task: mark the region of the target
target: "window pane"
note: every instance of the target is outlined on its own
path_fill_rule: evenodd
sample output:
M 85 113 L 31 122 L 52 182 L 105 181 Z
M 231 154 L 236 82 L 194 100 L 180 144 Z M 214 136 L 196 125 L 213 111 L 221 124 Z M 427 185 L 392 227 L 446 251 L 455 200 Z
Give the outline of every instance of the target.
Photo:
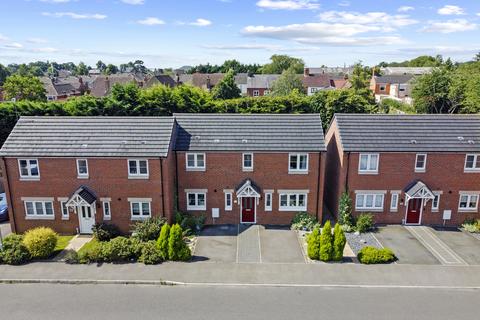
M 142 203 L 142 215 L 146 216 L 150 215 L 150 207 L 149 203 Z
M 467 207 L 468 197 L 469 196 L 463 195 L 460 198 L 460 208 L 465 208 Z
M 104 205 L 104 215 L 106 216 L 110 216 L 110 204 L 107 202 L 105 202 Z
M 287 195 L 283 194 L 280 197 L 280 205 L 283 206 L 287 206 L 288 204 L 288 199 Z
M 195 194 L 189 193 L 188 196 L 188 205 L 190 206 L 194 206 L 196 205 L 196 201 Z
M 132 160 L 130 161 L 129 162 L 129 173 L 132 174 L 136 174 L 138 173 L 137 168 L 137 162 L 133 160 Z
M 477 155 L 476 160 L 475 168 L 480 169 L 480 156 L 478 156 Z
M 470 198 L 469 208 L 475 208 L 477 206 L 478 196 L 474 195 L 473 194 Z
M 197 167 L 203 167 L 205 166 L 204 155 L 202 154 L 197 154 Z
M 62 214 L 63 216 L 67 216 L 69 215 L 68 208 L 66 206 L 66 202 L 61 202 Z
M 360 208 L 363 207 L 364 207 L 364 195 L 357 195 L 356 200 L 356 206 Z
M 378 170 L 377 169 L 378 163 L 378 155 L 371 155 L 370 158 L 369 168 L 367 169 L 374 171 Z
M 361 155 L 360 160 L 360 170 L 367 170 L 368 166 L 367 168 L 368 159 L 368 155 Z
M 376 195 L 375 198 L 375 207 L 377 208 L 381 208 L 383 203 L 383 195 Z
M 302 207 L 305 206 L 305 195 L 303 194 L 301 194 L 297 197 L 299 197 L 298 206 Z
M 195 156 L 194 154 L 190 154 L 188 155 L 187 156 L 187 166 L 190 167 L 195 167 Z
M 425 159 L 425 155 L 417 155 L 417 159 L 416 168 L 422 168 L 424 167 Z
M 369 208 L 373 207 L 373 200 L 374 196 L 372 195 L 366 195 L 366 204 L 365 206 Z
M 300 164 L 299 169 L 302 170 L 307 170 L 307 155 L 301 155 L 299 156 L 300 158 Z
M 475 156 L 473 155 L 467 155 L 466 164 L 466 168 L 468 168 L 473 169 L 474 167 L 475 160 Z
M 28 168 L 27 165 L 27 161 L 25 160 L 20 160 L 20 167 L 21 175 L 24 176 L 28 176 L 29 174 Z
M 53 206 L 52 202 L 46 202 L 45 205 L 45 214 L 48 215 L 53 215 Z
M 290 158 L 290 169 L 295 170 L 297 169 L 297 156 L 295 155 L 291 155 Z
M 132 215 L 136 216 L 140 215 L 140 204 L 138 203 L 132 203 Z
M 34 208 L 34 204 L 31 202 L 26 202 L 26 205 L 27 215 L 34 215 L 35 213 Z
M 290 195 L 289 196 L 289 206 L 295 207 L 297 203 L 297 200 L 296 195 L 292 195 L 294 194 Z
M 270 194 L 266 194 L 266 206 L 269 207 L 271 206 L 271 199 L 272 195 Z
M 43 203 L 41 202 L 35 202 L 35 207 L 37 216 L 38 215 L 43 215 L 44 213 L 43 207 Z
M 141 160 L 140 162 L 139 160 L 140 174 L 146 174 L 148 173 L 147 162 L 146 160 Z
M 392 194 L 391 201 L 391 208 L 396 209 L 398 205 L 397 206 L 398 202 L 398 195 L 396 194 Z
M 231 199 L 232 195 L 229 193 L 227 193 L 226 196 L 226 206 L 229 207 L 231 206 Z
M 205 204 L 205 194 L 197 194 L 198 204 L 198 206 L 204 206 Z
M 250 154 L 245 154 L 243 155 L 244 161 L 244 162 L 243 166 L 247 168 L 251 168 L 252 166 L 252 155 Z
M 38 166 L 37 160 L 31 160 L 29 161 L 30 167 L 30 175 L 33 176 L 37 176 L 39 175 Z

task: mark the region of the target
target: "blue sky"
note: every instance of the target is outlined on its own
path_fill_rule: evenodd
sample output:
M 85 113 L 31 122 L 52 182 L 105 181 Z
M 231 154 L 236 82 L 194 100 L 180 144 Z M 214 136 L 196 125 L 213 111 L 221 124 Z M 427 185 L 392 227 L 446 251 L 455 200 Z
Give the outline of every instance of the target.
M 408 59 L 423 54 L 442 54 L 462 62 L 480 51 L 480 1 L 462 0 L 348 0 L 112 0 L 1 0 L 0 5 L 0 63 L 25 62 L 40 60 L 84 62 L 93 64 L 100 58 L 107 63 L 120 63 L 140 58 L 150 67 L 176 67 L 201 63 L 221 63 L 226 59 L 234 58 L 246 63 L 266 63 L 272 54 L 288 54 L 303 58 L 309 66 L 352 64 L 360 60 L 367 64 Z

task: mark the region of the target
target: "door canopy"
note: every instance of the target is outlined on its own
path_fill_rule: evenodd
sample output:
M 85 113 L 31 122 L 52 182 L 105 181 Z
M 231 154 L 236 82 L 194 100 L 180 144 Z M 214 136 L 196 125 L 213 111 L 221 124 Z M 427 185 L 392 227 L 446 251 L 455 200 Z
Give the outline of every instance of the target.
M 78 206 L 92 206 L 92 205 L 97 199 L 97 197 L 94 192 L 87 187 L 86 186 L 82 186 L 76 190 L 66 203 L 67 208 L 74 208 Z
M 238 186 L 236 190 L 237 198 L 246 197 L 251 197 L 260 198 L 261 191 L 259 187 L 252 181 L 250 179 L 246 179 Z
M 407 186 L 404 190 L 406 197 L 406 201 L 409 201 L 411 199 L 423 199 L 432 200 L 436 197 L 435 196 L 428 186 L 426 184 L 419 180 L 415 180 Z

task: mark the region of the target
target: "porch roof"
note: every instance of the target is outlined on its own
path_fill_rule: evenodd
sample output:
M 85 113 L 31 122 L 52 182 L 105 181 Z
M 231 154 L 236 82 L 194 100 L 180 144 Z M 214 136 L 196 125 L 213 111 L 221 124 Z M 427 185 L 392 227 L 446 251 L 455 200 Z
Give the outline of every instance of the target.
M 246 196 L 260 197 L 261 191 L 260 187 L 253 182 L 253 181 L 249 179 L 245 179 L 237 186 L 236 191 L 237 197 Z
M 423 182 L 419 180 L 415 180 L 405 187 L 404 191 L 406 195 L 407 199 L 417 198 L 426 199 L 433 199 L 436 197 L 435 196 L 428 186 Z
M 92 205 L 97 199 L 97 197 L 95 193 L 89 188 L 85 186 L 81 186 L 74 192 L 67 202 L 67 206 L 74 206 L 83 204 Z

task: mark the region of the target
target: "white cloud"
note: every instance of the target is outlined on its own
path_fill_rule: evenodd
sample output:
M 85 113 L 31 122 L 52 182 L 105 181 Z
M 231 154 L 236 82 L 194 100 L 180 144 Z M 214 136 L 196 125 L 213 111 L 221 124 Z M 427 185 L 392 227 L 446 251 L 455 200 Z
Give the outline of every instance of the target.
M 43 12 L 42 15 L 45 16 L 58 18 L 65 17 L 69 17 L 73 19 L 90 19 L 101 20 L 107 18 L 107 16 L 102 14 L 94 13 L 96 14 L 80 14 L 72 12 L 53 12 L 55 13 L 47 12 Z
M 51 53 L 58 52 L 59 50 L 55 48 L 49 47 L 45 47 L 41 48 L 35 48 L 31 49 L 32 52 L 45 53 Z
M 437 21 L 430 21 L 427 26 L 420 31 L 427 32 L 435 32 L 447 34 L 450 33 L 468 31 L 476 30 L 478 27 L 478 25 L 470 22 L 465 19 L 458 19 L 454 20 L 450 20 L 441 22 Z
M 4 45 L 5 48 L 12 49 L 19 49 L 23 48 L 23 45 L 17 42 L 11 42 L 13 43 L 8 43 Z
M 67 3 L 71 1 L 72 0 L 40 0 L 41 2 L 50 3 Z
M 202 45 L 202 47 L 207 49 L 228 50 L 279 50 L 283 47 L 277 45 L 263 44 L 237 44 L 235 45 Z
M 137 23 L 144 25 L 152 26 L 157 25 L 164 25 L 165 23 L 164 21 L 158 18 L 154 17 L 147 17 L 147 18 L 140 20 L 137 21 Z
M 280 10 L 301 10 L 306 9 L 310 10 L 317 9 L 320 7 L 316 0 L 260 0 L 255 4 L 259 7 L 263 9 Z
M 445 6 L 437 10 L 438 14 L 443 15 L 461 15 L 465 14 L 464 9 L 458 6 L 452 5 L 445 5 Z
M 0 34 L 0 41 L 4 41 L 8 40 L 8 37 L 4 36 L 5 35 Z
M 406 12 L 415 10 L 415 8 L 411 6 L 402 6 L 398 8 L 397 11 L 400 12 Z
M 201 18 L 200 18 L 193 22 L 189 23 L 189 25 L 203 27 L 212 25 L 212 22 L 209 20 Z
M 342 2 L 338 3 L 339 6 L 344 7 L 349 7 L 351 5 L 350 1 L 340 1 Z
M 380 27 L 382 31 L 389 32 L 394 30 L 395 28 L 402 27 L 418 23 L 418 21 L 412 19 L 407 15 L 391 15 L 384 12 L 370 12 L 364 13 L 340 11 L 327 11 L 321 13 L 319 16 L 320 20 L 331 23 L 356 24 L 376 26 Z
M 47 43 L 48 41 L 48 40 L 41 38 L 29 38 L 28 37 L 27 42 L 36 44 L 40 44 Z
M 143 0 L 122 0 L 120 1 L 126 4 L 135 5 L 143 5 L 145 1 Z

